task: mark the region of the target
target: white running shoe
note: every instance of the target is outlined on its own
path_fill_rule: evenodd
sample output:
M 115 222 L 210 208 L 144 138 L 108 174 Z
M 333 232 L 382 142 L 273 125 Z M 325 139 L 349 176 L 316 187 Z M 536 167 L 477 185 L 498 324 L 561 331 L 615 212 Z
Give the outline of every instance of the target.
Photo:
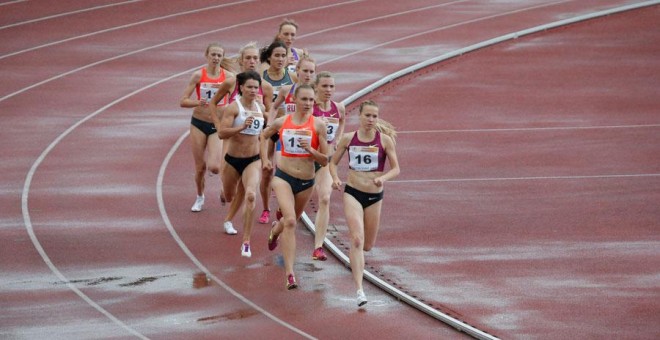
M 197 212 L 201 211 L 204 203 L 205 199 L 204 195 L 200 195 L 202 196 L 197 196 L 196 200 L 194 204 L 191 209 L 191 211 L 196 212 Z
M 250 244 L 248 242 L 244 242 L 241 247 L 241 256 L 245 257 L 250 258 L 251 256 Z
M 227 221 L 225 222 L 224 223 L 224 230 L 226 234 L 233 235 L 237 234 L 237 230 L 235 230 L 231 221 Z
M 362 290 L 358 290 L 357 293 L 357 303 L 358 307 L 360 307 L 366 304 L 368 301 L 366 297 L 366 296 Z

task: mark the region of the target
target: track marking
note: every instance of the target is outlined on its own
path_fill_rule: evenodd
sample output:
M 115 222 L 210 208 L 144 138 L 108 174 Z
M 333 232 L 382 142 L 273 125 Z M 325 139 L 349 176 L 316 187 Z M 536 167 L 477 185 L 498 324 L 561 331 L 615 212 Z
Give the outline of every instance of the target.
M 22 194 L 22 209 L 25 226 L 32 242 L 43 260 L 54 274 L 74 292 L 91 306 L 121 327 L 133 335 L 144 339 L 148 339 L 127 325 L 95 302 L 70 282 L 52 262 L 39 241 L 34 231 L 29 212 L 28 202 L 30 186 L 35 173 L 40 165 L 51 151 L 66 137 L 81 125 L 115 105 L 148 89 L 195 71 L 197 66 L 162 79 L 134 91 L 111 102 L 77 122 L 61 134 L 45 149 L 32 166 L 27 175 Z M 161 216 L 171 234 L 180 247 L 192 261 L 195 265 L 231 294 L 243 302 L 277 323 L 308 339 L 315 338 L 276 317 L 243 296 L 234 290 L 214 275 L 195 258 L 175 232 L 165 212 L 162 196 L 162 180 L 165 169 L 173 153 L 174 147 L 168 154 L 161 166 L 159 173 L 157 186 L 159 210 L 161 211 Z M 181 136 L 176 144 L 176 148 L 188 134 L 189 130 Z
M 58 44 L 109 32 L 120 29 L 127 28 L 150 22 L 166 19 L 179 16 L 227 6 L 237 4 L 255 1 L 253 0 L 246 0 L 228 4 L 226 4 L 206 7 L 198 9 L 150 19 L 133 23 L 102 30 L 53 42 L 18 51 L 3 55 L 0 55 L 0 60 L 9 57 L 47 47 L 53 46 Z M 347 24 L 302 35 L 298 38 L 303 38 L 312 36 L 334 30 L 378 20 L 384 19 L 401 15 L 413 13 L 434 8 L 447 6 L 453 4 L 469 1 L 470 0 L 459 0 L 441 4 L 429 6 L 412 10 L 405 11 L 354 22 L 350 24 Z
M 306 34 L 301 35 L 299 38 L 304 38 L 331 31 L 357 25 L 374 21 L 386 19 L 402 15 L 409 14 L 430 9 L 434 8 L 443 7 L 463 2 L 471 1 L 469 0 L 459 0 L 440 4 L 428 6 L 420 8 L 390 14 L 371 18 L 353 22 L 349 24 L 340 25 Z
M 584 126 L 550 127 L 526 128 L 503 128 L 481 129 L 458 129 L 454 130 L 450 129 L 444 130 L 428 130 L 406 131 L 397 131 L 398 134 L 414 134 L 437 133 L 470 133 L 493 132 L 517 132 L 540 131 L 574 130 L 585 130 L 608 129 L 621 129 L 644 128 L 655 128 L 660 127 L 660 124 L 642 124 L 638 125 L 617 125 L 595 126 Z
M 111 7 L 133 3 L 143 1 L 141 0 L 129 0 L 122 2 L 97 6 L 89 8 L 68 12 L 58 14 L 30 20 L 25 21 L 7 25 L 3 26 L 0 26 L 0 30 L 4 29 L 23 25 L 38 22 L 52 19 L 65 16 L 101 9 Z
M 27 174 L 22 193 L 21 200 L 21 209 L 26 230 L 34 247 L 52 272 L 70 289 L 91 306 L 104 315 L 116 324 L 131 334 L 142 339 L 147 339 L 146 337 L 127 325 L 94 301 L 91 298 L 81 291 L 57 268 L 43 248 L 36 235 L 31 220 L 28 201 L 30 188 L 34 175 L 41 164 L 50 152 L 66 137 L 70 134 L 78 127 L 118 103 L 143 91 L 159 84 L 165 82 L 193 71 L 195 69 L 191 69 L 160 80 L 117 99 L 88 115 L 71 126 L 61 134 L 52 142 L 48 146 L 40 155 L 33 164 Z
M 22 208 L 24 220 L 26 223 L 26 229 L 28 229 L 28 233 L 35 246 L 44 260 L 49 266 L 53 272 L 65 282 L 68 282 L 58 269 L 54 266 L 41 246 L 33 230 L 30 219 L 27 204 L 29 188 L 35 172 L 39 165 L 50 151 L 67 135 L 71 132 L 78 126 L 109 107 L 117 103 L 138 92 L 143 91 L 146 87 L 132 93 L 117 100 L 97 111 L 91 114 L 68 129 L 53 142 L 49 146 L 35 162 L 29 172 L 26 179 L 22 196 Z M 133 330 L 114 317 L 93 301 L 81 292 L 73 285 L 67 284 L 73 291 L 95 308 L 107 316 L 116 323 L 135 335 L 140 337 L 144 337 Z M 171 77 L 172 78 L 177 77 L 186 73 L 190 72 L 196 68 L 190 70 Z M 149 86 L 150 87 L 156 84 L 171 79 L 169 78 L 160 81 Z M 179 138 L 181 139 L 185 138 L 186 134 Z M 1 101 L 7 98 L 2 98 Z
M 14 4 L 22 2 L 26 2 L 28 0 L 14 0 L 16 1 L 12 1 L 1 3 L 0 2 L 0 6 L 11 5 L 9 4 Z
M 413 38 L 436 32 L 461 26 L 495 18 L 508 15 L 555 5 L 572 1 L 570 0 L 563 0 L 550 3 L 514 10 L 507 12 L 481 17 L 437 28 L 395 39 L 390 41 L 375 45 L 369 48 L 354 52 L 328 60 L 327 62 L 332 62 L 367 51 Z
M 113 57 L 101 60 L 60 74 L 44 80 L 4 96 L 0 98 L 0 102 L 37 87 L 50 82 L 98 65 L 150 50 L 179 42 L 188 40 L 210 34 L 260 22 L 271 20 L 287 15 L 291 15 L 303 13 L 321 9 L 329 8 L 346 4 L 364 1 L 362 0 L 351 0 L 345 2 L 317 7 L 293 12 L 289 12 L 242 23 L 224 27 L 216 30 L 204 32 L 158 44 L 118 55 Z
M 372 91 L 394 80 L 407 75 L 425 67 L 442 62 L 479 49 L 484 48 L 506 41 L 543 31 L 571 24 L 604 16 L 655 5 L 660 4 L 660 0 L 650 0 L 639 3 L 617 7 L 589 14 L 581 15 L 571 18 L 554 22 L 507 34 L 449 52 L 416 64 L 382 78 L 345 99 L 346 102 L 352 102 Z
M 382 86 L 415 71 L 465 53 L 471 52 L 484 47 L 530 34 L 556 27 L 567 25 L 571 23 L 581 21 L 643 7 L 658 4 L 660 0 L 655 0 L 637 4 L 619 7 L 612 9 L 579 16 L 573 18 L 531 28 L 495 38 L 463 48 L 417 64 L 403 70 L 391 74 L 366 87 L 345 99 L 342 103 L 346 106 Z M 486 333 L 464 322 L 432 308 L 377 277 L 365 269 L 364 274 L 366 279 L 385 291 L 433 317 L 477 339 L 499 339 L 493 335 Z M 324 243 L 332 253 L 346 265 L 350 265 L 350 260 L 331 240 L 326 237 Z M 640 174 L 636 175 L 605 175 L 598 178 L 644 177 L 660 176 L 660 174 Z M 315 235 L 315 225 L 304 211 L 301 218 L 306 227 Z M 540 179 L 544 177 L 530 177 L 526 178 L 510 178 L 506 180 L 531 179 Z M 595 178 L 595 176 L 570 176 L 574 178 Z M 412 181 L 388 181 L 392 183 L 403 183 Z M 476 179 L 480 180 L 502 180 L 500 179 Z M 459 181 L 457 180 L 435 180 L 439 181 Z M 569 176 L 561 177 L 557 176 L 556 178 L 569 178 Z
M 129 333 L 141 339 L 147 339 L 146 337 L 127 325 L 94 301 L 75 286 L 70 281 L 53 263 L 39 241 L 34 231 L 29 212 L 28 201 L 31 182 L 38 168 L 47 156 L 61 141 L 78 127 L 113 106 L 141 92 L 157 85 L 192 72 L 198 68 L 197 66 L 190 69 L 168 77 L 136 90 L 111 102 L 80 120 L 63 132 L 52 142 L 48 146 L 37 159 L 29 170 L 25 181 L 21 199 L 21 206 L 25 227 L 33 245 L 49 268 L 70 289 L 91 306 Z M 228 292 L 275 322 L 308 339 L 315 339 L 314 337 L 279 319 L 237 292 L 214 275 L 196 259 L 175 232 L 166 214 L 162 215 L 164 211 L 164 205 L 162 201 L 162 186 L 156 188 L 161 193 L 159 200 L 159 209 L 161 209 L 161 215 L 170 232 L 181 248 L 198 267 Z M 161 181 L 167 164 L 164 161 L 159 172 L 159 181 Z M 190 131 L 181 136 L 175 147 L 169 152 L 173 153 Z M 257 20 L 262 21 L 269 20 L 275 17 L 270 17 Z M 73 72 L 71 71 L 54 78 L 56 79 Z M 335 5 L 316 7 L 325 8 L 335 6 Z M 347 3 L 357 2 L 363 0 L 354 0 Z M 313 9 L 307 9 L 299 12 L 311 11 Z M 88 66 L 76 70 L 81 70 L 92 66 Z M 167 162 L 172 157 L 168 154 Z M 90 64 L 95 65 L 101 62 Z M 248 23 L 238 24 L 243 25 Z
M 632 178 L 638 178 L 659 177 L 660 173 L 650 173 L 646 174 L 623 174 L 601 175 L 585 175 L 563 176 L 541 176 L 517 177 L 469 178 L 441 179 L 430 179 L 408 180 L 396 180 L 388 181 L 388 183 L 403 183 L 407 184 L 414 183 L 448 182 L 481 182 L 504 181 L 532 181 L 555 180 L 593 179 L 609 179 Z
M 216 30 L 205 32 L 177 39 L 129 52 L 95 62 L 63 73 L 36 83 L 0 98 L 0 102 L 42 85 L 78 72 L 101 64 L 128 56 L 171 44 L 230 29 L 265 21 L 271 20 L 284 14 L 280 14 L 272 17 L 264 18 L 242 23 L 224 27 Z M 501 16 L 520 12 L 550 5 L 549 3 L 541 6 L 534 6 L 529 8 L 516 10 L 496 15 L 492 15 L 471 20 L 461 23 L 454 24 L 416 34 L 411 35 L 393 40 L 354 52 L 323 62 L 325 64 L 380 47 L 404 40 L 417 37 L 417 36 L 444 29 L 457 27 L 466 24 Z M 345 2 L 307 9 L 288 13 L 284 13 L 287 15 L 299 14 L 311 11 L 333 7 L 362 1 L 364 0 L 353 0 Z M 315 32 L 299 36 L 300 39 L 316 34 Z M 342 26 L 342 28 L 357 24 L 353 23 Z M 552 4 L 566 2 L 569 0 L 563 0 Z M 328 28 L 323 31 L 327 32 Z
M 158 174 L 157 185 L 157 195 L 158 207 L 162 218 L 166 226 L 172 237 L 189 259 L 202 271 L 216 283 L 232 295 L 244 303 L 261 313 L 281 326 L 285 327 L 301 336 L 310 339 L 315 339 L 314 337 L 286 322 L 278 318 L 242 295 L 215 275 L 202 263 L 196 257 L 179 236 L 172 224 L 168 216 L 165 206 L 163 196 L 163 181 L 166 169 L 171 159 L 185 139 L 189 136 L 189 131 L 181 135 L 169 151 L 162 163 Z
M 160 20 L 168 19 L 184 15 L 196 13 L 208 10 L 231 6 L 233 5 L 256 1 L 254 0 L 245 0 L 236 2 L 206 7 L 194 10 L 187 11 L 154 18 L 132 23 L 101 30 L 52 42 L 36 46 L 26 49 L 14 52 L 0 56 L 0 60 L 6 58 L 20 54 L 48 47 L 75 40 L 89 37 L 100 34 L 131 27 Z

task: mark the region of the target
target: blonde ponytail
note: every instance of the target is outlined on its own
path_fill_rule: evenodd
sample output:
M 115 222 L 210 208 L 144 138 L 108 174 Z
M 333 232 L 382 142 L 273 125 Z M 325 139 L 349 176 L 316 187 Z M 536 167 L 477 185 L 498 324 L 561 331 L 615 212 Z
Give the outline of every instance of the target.
M 390 123 L 382 119 L 378 118 L 377 122 L 376 123 L 376 129 L 380 132 L 384 134 L 389 136 L 393 141 L 396 145 L 396 138 L 397 134 L 394 126 Z
M 379 118 L 378 119 L 375 126 L 376 130 L 392 138 L 393 142 L 396 143 L 396 137 L 397 135 L 395 127 L 389 122 Z M 378 108 L 380 107 L 374 101 L 370 100 L 365 100 L 360 104 L 359 109 L 360 114 L 365 106 L 372 106 Z

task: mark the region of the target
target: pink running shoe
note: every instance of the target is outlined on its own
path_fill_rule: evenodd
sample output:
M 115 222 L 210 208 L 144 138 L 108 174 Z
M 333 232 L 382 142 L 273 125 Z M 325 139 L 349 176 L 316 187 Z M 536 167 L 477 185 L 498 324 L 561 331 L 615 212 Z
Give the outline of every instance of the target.
M 316 248 L 313 252 L 312 257 L 313 260 L 326 261 L 327 259 L 327 257 L 322 247 L 318 247 L 320 248 Z
M 298 286 L 296 282 L 295 278 L 293 274 L 289 274 L 287 278 L 287 281 L 286 286 L 288 290 L 291 290 L 297 288 Z
M 269 234 L 268 245 L 269 250 L 273 250 L 277 247 L 278 243 L 278 239 L 279 235 L 274 235 L 274 228 L 277 221 L 273 221 L 272 226 Z
M 267 224 L 269 221 L 270 215 L 270 211 L 265 209 L 264 209 L 258 221 L 261 224 Z

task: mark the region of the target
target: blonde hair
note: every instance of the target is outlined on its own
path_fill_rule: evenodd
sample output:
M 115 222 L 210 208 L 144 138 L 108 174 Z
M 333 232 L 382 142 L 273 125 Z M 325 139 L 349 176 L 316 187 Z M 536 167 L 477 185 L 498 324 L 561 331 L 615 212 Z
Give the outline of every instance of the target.
M 314 87 L 308 84 L 303 84 L 301 85 L 296 87 L 294 91 L 294 97 L 297 97 L 300 90 L 305 89 L 310 89 L 316 94 Z
M 297 70 L 301 67 L 302 63 L 306 61 L 314 64 L 314 68 L 316 69 L 316 61 L 312 57 L 307 54 L 302 54 L 296 65 L 296 70 Z
M 205 51 L 205 56 L 208 56 L 209 53 L 211 48 L 213 47 L 217 47 L 221 49 L 223 51 L 223 55 L 224 57 L 225 49 L 221 44 L 217 42 L 213 42 L 213 43 L 208 44 Z
M 231 65 L 228 65 L 228 70 L 229 70 L 235 73 L 239 73 L 242 72 L 242 63 L 245 51 L 249 49 L 257 49 L 257 57 L 260 58 L 260 52 L 256 41 L 251 41 L 246 44 L 239 49 L 239 54 L 235 57 L 229 58 L 231 62 Z
M 221 49 L 223 53 L 223 58 L 220 64 L 220 67 L 229 71 L 235 73 L 237 69 L 236 67 L 237 61 L 235 57 L 234 58 L 230 58 L 225 56 L 226 54 L 225 48 L 219 43 L 215 42 L 208 44 L 206 49 L 205 52 L 205 56 L 208 56 L 209 52 L 212 47 L 217 47 Z
M 394 126 L 390 123 L 378 117 L 376 124 L 376 130 L 392 138 L 393 142 L 396 143 L 396 138 L 397 134 Z M 360 104 L 359 109 L 360 115 L 362 112 L 364 107 L 368 106 L 372 106 L 376 108 L 380 108 L 374 101 L 370 100 L 365 100 Z
M 317 74 L 317 75 L 314 82 L 315 85 L 318 85 L 321 79 L 326 78 L 333 78 L 334 80 L 334 76 L 331 72 L 327 71 L 322 71 Z
M 239 60 L 242 60 L 245 51 L 249 49 L 255 49 L 257 50 L 257 54 L 259 54 L 259 49 L 257 45 L 257 42 L 253 41 L 252 41 L 250 42 L 249 42 L 239 49 Z

